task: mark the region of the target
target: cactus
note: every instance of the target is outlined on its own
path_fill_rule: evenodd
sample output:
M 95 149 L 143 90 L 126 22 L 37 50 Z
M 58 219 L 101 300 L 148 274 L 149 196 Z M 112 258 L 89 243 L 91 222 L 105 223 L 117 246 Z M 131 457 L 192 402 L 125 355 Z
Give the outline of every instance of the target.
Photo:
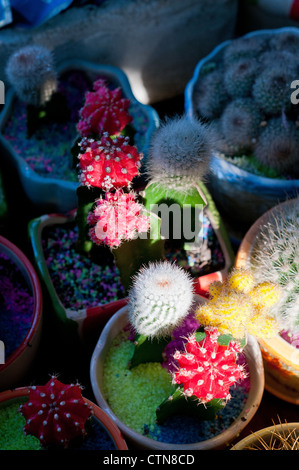
M 260 72 L 260 65 L 258 61 L 251 58 L 245 58 L 235 61 L 226 68 L 224 76 L 224 84 L 227 91 L 231 98 L 241 98 L 245 97 L 250 96 L 253 83 L 256 78 Z
M 287 50 L 296 54 L 298 53 L 299 42 L 299 38 L 298 35 L 291 31 L 283 31 L 278 34 L 279 35 L 274 35 L 270 38 L 269 45 L 271 48 L 276 50 L 281 51 Z
M 130 322 L 135 332 L 135 344 L 134 353 L 131 362 L 131 367 L 134 367 L 143 362 L 161 362 L 163 351 L 169 342 L 171 338 L 172 331 L 179 326 L 187 315 L 193 303 L 193 283 L 188 273 L 181 268 L 166 261 L 162 261 L 154 263 L 150 263 L 145 267 L 141 268 L 137 274 L 133 279 L 133 283 L 129 293 L 129 301 L 128 305 Z
M 273 170 L 275 170 L 281 175 L 287 176 L 292 174 L 295 177 L 299 177 L 298 153 L 299 137 L 299 132 L 295 123 L 284 116 L 270 119 L 261 132 L 255 148 L 255 155 L 258 162 Z
M 198 416 L 201 419 L 215 419 L 217 415 L 217 411 L 225 406 L 226 402 L 231 398 L 229 391 L 231 386 L 237 382 L 246 378 L 247 375 L 244 368 L 241 364 L 237 364 L 237 360 L 241 349 L 240 343 L 233 341 L 229 341 L 228 344 L 223 344 L 220 340 L 220 334 L 216 327 L 207 327 L 202 331 L 189 335 L 185 344 L 185 352 L 176 351 L 173 357 L 178 365 L 176 371 L 172 373 L 172 383 L 176 385 L 175 392 L 162 402 L 156 411 L 157 419 L 160 424 L 172 414 L 184 410 Z
M 167 262 L 152 263 L 140 270 L 138 274 L 135 276 L 133 285 L 129 293 L 129 314 L 130 322 L 137 333 L 146 336 L 150 338 L 157 337 L 169 336 L 175 327 L 177 327 L 187 314 L 193 302 L 193 284 L 191 279 L 187 273 L 180 267 Z
M 228 94 L 224 86 L 224 71 L 220 68 L 205 75 L 196 86 L 194 93 L 194 99 L 196 108 L 195 111 L 202 118 L 211 120 L 219 117 L 226 103 L 228 102 L 229 98 Z
M 256 79 L 252 88 L 252 96 L 260 107 L 262 111 L 269 115 L 274 116 L 282 113 L 282 111 L 287 111 L 291 109 L 292 105 L 290 97 L 290 87 L 291 83 L 294 79 L 294 71 L 292 67 L 287 69 L 279 64 L 276 64 L 271 67 L 264 70 Z
M 142 154 L 138 152 L 136 147 L 129 145 L 129 138 L 121 135 L 112 139 L 106 131 L 99 140 L 83 138 L 80 143 L 81 152 L 78 156 L 79 160 L 79 179 L 80 183 L 89 187 L 98 187 L 106 191 L 123 187 L 129 187 L 134 177 L 139 175 L 139 169 L 141 165 Z
M 198 120 L 194 120 L 190 121 L 186 116 L 167 119 L 153 134 L 149 151 L 148 158 L 147 171 L 150 182 L 177 191 L 184 193 L 188 193 L 193 186 L 198 184 L 198 181 L 203 181 L 209 171 L 209 164 L 214 142 L 213 134 L 211 133 L 208 125 Z
M 242 340 L 248 333 L 260 338 L 273 337 L 279 330 L 278 324 L 271 314 L 272 308 L 279 300 L 281 293 L 278 284 L 269 281 L 261 283 L 257 283 L 256 279 L 250 269 L 234 269 L 222 284 L 216 283 L 212 283 L 210 287 L 211 295 L 210 301 L 197 309 L 195 316 L 199 323 L 206 326 L 211 325 L 217 327 L 218 331 L 224 334 L 228 334 L 235 338 Z
M 24 429 L 25 433 L 37 437 L 40 441 L 43 447 L 56 446 L 68 447 L 70 441 L 79 436 L 86 436 L 86 431 L 85 426 L 87 419 L 91 416 L 92 412 L 91 408 L 81 395 L 81 386 L 73 384 L 66 385 L 57 380 L 53 375 L 46 385 L 42 386 L 34 386 L 30 387 L 29 398 L 27 402 L 20 407 L 20 411 L 25 418 L 26 422 Z
M 281 296 L 278 302 L 271 307 L 271 313 L 278 323 L 281 330 L 285 330 L 291 334 L 299 334 L 299 312 L 298 307 L 299 301 L 298 297 L 299 293 L 299 206 L 299 199 L 298 197 L 291 201 L 290 207 L 279 209 L 269 222 L 262 227 L 251 258 L 248 262 L 258 282 L 276 282 L 281 288 Z
M 254 149 L 261 127 L 261 123 L 263 120 L 263 114 L 260 112 L 255 103 L 251 98 L 240 98 L 230 102 L 225 108 L 221 117 L 219 125 L 222 135 L 225 136 L 225 144 L 229 153 L 235 155 L 244 152 L 252 151 Z
M 109 135 L 119 134 L 133 120 L 129 113 L 130 100 L 122 97 L 121 90 L 120 88 L 115 88 L 114 90 L 110 90 L 103 79 L 99 79 L 93 83 L 93 91 L 87 93 L 85 97 L 85 102 L 80 111 L 80 120 L 77 125 L 77 130 L 81 136 L 98 138 L 104 132 L 108 132 Z
M 6 68 L 6 72 L 9 82 L 14 88 L 17 95 L 21 101 L 34 106 L 40 106 L 44 104 L 48 101 L 52 94 L 57 88 L 57 82 L 56 73 L 54 69 L 52 54 L 49 50 L 41 46 L 35 45 L 29 45 L 17 50 L 9 59 Z
M 267 49 L 268 43 L 268 38 L 264 35 L 263 36 L 241 37 L 233 40 L 229 43 L 225 49 L 223 58 L 225 65 L 228 65 L 234 61 L 245 58 L 256 58 L 260 54 Z

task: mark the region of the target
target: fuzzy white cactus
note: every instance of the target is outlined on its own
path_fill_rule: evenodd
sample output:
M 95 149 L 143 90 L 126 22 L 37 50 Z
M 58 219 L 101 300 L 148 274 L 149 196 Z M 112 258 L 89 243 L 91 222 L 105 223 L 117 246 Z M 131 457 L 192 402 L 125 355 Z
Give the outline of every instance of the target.
M 138 334 L 144 335 L 150 338 L 159 338 L 169 335 L 180 323 L 187 314 L 193 302 L 193 283 L 191 277 L 181 268 L 176 265 L 166 262 L 161 261 L 156 263 L 150 263 L 147 267 L 143 267 L 134 278 L 134 282 L 129 294 L 129 312 L 130 322 Z
M 42 46 L 36 45 L 28 45 L 16 51 L 9 59 L 6 68 L 7 77 L 11 85 L 13 86 L 18 97 L 27 104 L 38 106 L 42 105 L 48 101 L 57 88 L 57 79 L 54 67 L 52 54 L 49 50 Z
M 269 281 L 276 283 L 282 287 L 282 294 L 279 301 L 275 304 L 272 310 L 273 315 L 281 327 L 283 329 L 293 334 L 299 334 L 299 197 L 293 199 L 290 206 L 282 208 L 274 218 L 263 227 L 251 259 L 252 269 L 257 282 Z
M 151 182 L 177 191 L 188 192 L 192 186 L 200 181 L 204 181 L 209 171 L 209 165 L 215 137 L 208 125 L 198 120 L 190 120 L 184 116 L 182 117 L 176 117 L 167 119 L 153 134 L 148 155 L 147 173 Z

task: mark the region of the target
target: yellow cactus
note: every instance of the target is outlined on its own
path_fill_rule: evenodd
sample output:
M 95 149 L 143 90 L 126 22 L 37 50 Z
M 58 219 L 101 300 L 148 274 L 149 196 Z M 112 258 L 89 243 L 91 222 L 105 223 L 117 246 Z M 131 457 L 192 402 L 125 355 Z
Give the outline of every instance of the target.
M 254 286 L 254 278 L 252 272 L 249 270 L 245 269 L 241 268 L 243 269 L 236 269 L 232 271 L 228 279 L 228 287 L 231 289 L 245 293 L 248 293 Z
M 264 283 L 257 284 L 249 293 L 250 298 L 255 305 L 262 305 L 267 309 L 271 307 L 278 301 L 281 294 L 279 287 L 276 284 L 268 282 L 262 282 Z
M 199 307 L 195 315 L 201 325 L 217 327 L 220 333 L 229 333 L 236 338 L 241 338 L 245 336 L 246 332 L 260 338 L 266 338 L 276 335 L 278 331 L 278 324 L 274 319 L 268 315 L 269 308 L 277 302 L 280 295 L 280 291 L 277 285 L 273 283 L 266 282 L 255 285 L 254 278 L 251 271 L 243 269 L 237 270 L 235 268 L 224 283 L 216 281 L 211 284 L 209 289 L 210 299 L 205 305 Z

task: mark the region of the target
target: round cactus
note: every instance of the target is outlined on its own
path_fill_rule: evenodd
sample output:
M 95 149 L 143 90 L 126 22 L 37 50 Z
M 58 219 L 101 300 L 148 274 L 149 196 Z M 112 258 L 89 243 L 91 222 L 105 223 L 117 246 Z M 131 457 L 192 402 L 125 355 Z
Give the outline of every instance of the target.
M 263 115 L 259 110 L 254 102 L 251 98 L 239 98 L 229 103 L 223 112 L 219 122 L 222 135 L 224 136 L 225 144 L 229 153 L 236 155 L 251 150 L 255 147 L 257 137 L 260 131 L 260 126 L 263 119 Z
M 166 262 L 159 262 L 155 263 L 151 263 L 146 267 L 142 268 L 135 277 L 132 288 L 129 293 L 129 313 L 130 321 L 137 333 L 151 338 L 169 336 L 176 326 L 177 327 L 187 314 L 193 303 L 193 283 L 191 277 L 181 268 L 176 265 Z
M 122 97 L 122 93 L 119 87 L 112 90 L 109 89 L 104 80 L 100 79 L 93 83 L 93 91 L 87 93 L 85 97 L 85 102 L 80 111 L 80 120 L 77 125 L 77 130 L 81 136 L 94 136 L 102 135 L 103 132 L 108 132 L 109 135 L 119 134 L 132 120 L 132 118 L 129 113 L 130 100 Z
M 258 61 L 251 58 L 243 58 L 233 62 L 227 67 L 224 75 L 224 81 L 225 87 L 230 97 L 235 98 L 247 97 L 251 94 L 252 86 L 256 78 L 260 71 L 260 65 Z
M 263 111 L 268 115 L 276 115 L 291 108 L 290 89 L 291 82 L 294 80 L 294 74 L 291 69 L 287 69 L 279 64 L 274 64 L 273 66 L 264 70 L 256 79 L 252 88 L 252 96 Z
M 203 180 L 209 171 L 209 166 L 212 150 L 215 143 L 213 134 L 208 125 L 198 120 L 194 120 L 190 121 L 186 116 L 166 120 L 155 132 L 152 137 L 151 144 L 148 155 L 147 172 L 152 183 L 156 183 L 181 192 L 188 192 L 191 186 Z
M 178 369 L 173 374 L 172 379 L 174 384 L 182 385 L 183 388 L 182 393 L 187 397 L 197 398 L 200 403 L 206 403 L 214 399 L 218 399 L 228 401 L 231 397 L 229 391 L 231 386 L 239 380 L 244 379 L 247 375 L 242 365 L 236 363 L 239 354 L 241 350 L 239 343 L 233 341 L 226 345 L 221 345 L 218 343 L 219 333 L 216 328 L 210 327 L 204 329 L 205 337 L 200 343 L 196 339 L 196 334 L 190 335 L 185 345 L 185 352 L 175 351 L 174 358 L 178 363 Z
M 297 196 L 292 202 L 290 207 L 282 209 L 262 228 L 251 258 L 248 262 L 252 268 L 255 277 L 260 283 L 270 281 L 278 284 L 281 288 L 281 295 L 278 301 L 271 308 L 271 312 L 279 324 L 281 329 L 299 334 L 299 258 L 299 199 Z
M 268 40 L 266 36 L 253 36 L 251 37 L 243 37 L 237 38 L 233 40 L 229 43 L 225 49 L 224 54 L 224 62 L 226 65 L 233 62 L 233 61 L 245 58 L 255 58 L 266 49 L 268 44 Z
M 6 72 L 9 83 L 13 86 L 18 97 L 27 104 L 35 106 L 40 106 L 46 103 L 57 89 L 57 82 L 56 73 L 54 69 L 52 53 L 49 50 L 41 46 L 35 45 L 30 45 L 22 48 L 15 52 L 9 59 L 6 68 Z
M 285 51 L 285 50 L 298 54 L 299 42 L 299 35 L 291 31 L 283 31 L 278 34 L 274 34 L 270 39 L 269 44 L 270 48 L 280 51 Z
M 56 377 L 52 377 L 46 385 L 42 386 L 31 386 L 29 393 L 29 398 L 27 402 L 21 406 L 20 411 L 26 419 L 26 423 L 24 429 L 25 433 L 33 435 L 38 438 L 43 446 L 60 445 L 67 447 L 72 439 L 78 436 L 85 436 L 86 432 L 85 427 L 86 420 L 92 413 L 92 409 L 84 399 L 81 393 L 81 386 L 73 384 L 66 385 L 58 381 Z
M 136 147 L 129 145 L 129 138 L 121 135 L 112 139 L 107 133 L 104 133 L 98 141 L 91 139 L 83 138 L 80 144 L 82 153 L 78 154 L 79 162 L 78 166 L 80 171 L 79 176 L 79 181 L 83 184 L 90 187 L 99 187 L 106 191 L 112 189 L 130 186 L 133 178 L 139 174 L 139 169 L 141 165 L 142 154 L 138 152 Z
M 229 99 L 228 94 L 224 86 L 224 75 L 223 70 L 219 68 L 205 75 L 199 82 L 194 91 L 194 100 L 196 104 L 196 112 L 200 118 L 213 119 L 219 117 L 225 105 Z
M 299 174 L 299 155 L 298 151 L 299 141 L 299 129 L 294 122 L 283 117 L 278 118 L 273 118 L 268 121 L 267 126 L 264 127 L 259 137 L 255 150 L 256 159 L 262 164 L 277 171 L 282 175 L 287 175 L 291 174 L 298 178 Z

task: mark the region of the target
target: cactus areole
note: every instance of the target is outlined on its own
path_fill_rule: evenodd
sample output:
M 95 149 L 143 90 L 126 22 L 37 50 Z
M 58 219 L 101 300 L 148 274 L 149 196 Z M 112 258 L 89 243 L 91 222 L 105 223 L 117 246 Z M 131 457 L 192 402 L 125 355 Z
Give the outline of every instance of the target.
M 53 446 L 59 446 L 68 447 L 69 442 L 73 439 L 77 437 L 86 435 L 85 424 L 87 419 L 92 413 L 92 409 L 84 399 L 81 393 L 81 388 L 79 385 L 71 384 L 66 385 L 57 380 L 55 377 L 51 377 L 47 384 L 43 386 L 33 386 L 30 388 L 28 401 L 20 407 L 20 411 L 23 415 L 26 421 L 24 433 L 33 435 L 38 438 L 44 447 Z

